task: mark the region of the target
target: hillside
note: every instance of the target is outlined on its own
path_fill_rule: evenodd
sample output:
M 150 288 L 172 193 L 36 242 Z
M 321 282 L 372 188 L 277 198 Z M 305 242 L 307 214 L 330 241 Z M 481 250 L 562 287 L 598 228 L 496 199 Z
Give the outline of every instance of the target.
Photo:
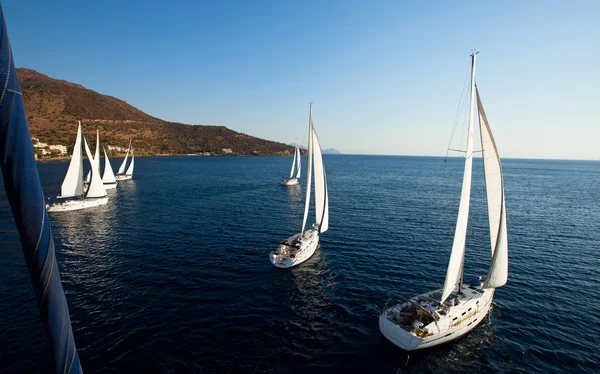
M 203 152 L 221 153 L 223 148 L 230 148 L 234 154 L 243 155 L 261 154 L 274 155 L 289 155 L 294 149 L 286 144 L 265 140 L 234 131 L 222 126 L 211 126 L 189 125 L 169 122 L 150 116 L 127 103 L 114 97 L 103 95 L 77 84 L 52 78 L 30 69 L 20 68 L 16 70 L 20 82 L 31 135 L 48 144 L 62 144 L 71 147 L 74 143 L 78 120 L 82 122 L 85 134 L 89 143 L 95 144 L 95 130 L 100 130 L 102 144 L 126 147 L 131 137 L 137 154 L 141 155 L 166 154 L 189 154 Z

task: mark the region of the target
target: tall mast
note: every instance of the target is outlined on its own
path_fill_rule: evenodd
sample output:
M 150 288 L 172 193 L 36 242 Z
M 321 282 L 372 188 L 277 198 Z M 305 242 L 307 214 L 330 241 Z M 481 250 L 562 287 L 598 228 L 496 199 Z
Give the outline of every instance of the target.
M 302 231 L 302 235 L 303 237 L 308 216 L 310 201 L 311 190 L 312 176 L 312 169 L 313 147 L 313 134 L 312 111 L 312 101 L 310 104 L 309 125 L 308 138 L 308 159 L 307 174 L 306 195 L 305 208 L 303 220 Z
M 473 143 L 474 106 L 475 96 L 475 81 L 476 53 L 471 54 L 472 60 L 472 68 L 468 132 L 464 172 L 460 203 L 458 213 L 453 244 L 444 285 L 442 292 L 441 302 L 443 303 L 454 290 L 458 284 L 459 292 L 462 285 L 465 251 L 471 189 L 472 169 Z

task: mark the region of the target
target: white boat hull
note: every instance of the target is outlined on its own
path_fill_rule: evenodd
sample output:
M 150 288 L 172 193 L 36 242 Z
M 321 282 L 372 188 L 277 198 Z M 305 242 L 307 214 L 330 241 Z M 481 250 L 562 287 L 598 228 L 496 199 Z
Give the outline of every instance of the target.
M 277 267 L 282 268 L 289 268 L 297 265 L 309 259 L 313 255 L 319 244 L 319 235 L 316 229 L 305 230 L 303 237 L 301 232 L 285 240 L 280 244 L 279 248 L 272 251 L 269 257 L 272 264 Z
M 281 182 L 282 185 L 286 185 L 290 186 L 293 185 L 297 185 L 299 181 L 298 178 L 285 178 L 287 179 L 283 179 Z
M 104 186 L 105 190 L 114 189 L 117 187 L 117 183 L 116 182 L 114 183 L 105 183 Z
M 380 315 L 379 326 L 382 333 L 390 342 L 405 350 L 410 351 L 436 346 L 456 339 L 464 335 L 473 329 L 482 321 L 489 311 L 492 303 L 494 289 L 484 289 L 480 287 L 471 287 L 464 283 L 463 294 L 451 297 L 445 302 L 442 308 L 432 295 L 442 295 L 440 290 L 417 296 L 404 303 L 389 308 Z M 436 313 L 439 318 L 436 322 L 431 318 L 428 324 L 419 323 L 417 318 L 404 317 L 401 311 L 405 311 L 408 305 L 418 305 L 422 307 L 428 304 L 436 309 Z M 427 313 L 419 310 L 414 314 L 422 319 Z M 460 304 L 452 305 L 455 299 L 459 300 Z M 407 326 L 407 320 L 413 326 Z
M 100 198 L 89 198 L 78 200 L 69 200 L 64 202 L 51 204 L 46 206 L 49 213 L 56 212 L 61 212 L 78 210 L 83 209 L 90 208 L 107 204 L 109 197 L 105 196 Z
M 132 175 L 116 175 L 115 177 L 117 181 L 127 180 L 131 180 L 132 179 Z

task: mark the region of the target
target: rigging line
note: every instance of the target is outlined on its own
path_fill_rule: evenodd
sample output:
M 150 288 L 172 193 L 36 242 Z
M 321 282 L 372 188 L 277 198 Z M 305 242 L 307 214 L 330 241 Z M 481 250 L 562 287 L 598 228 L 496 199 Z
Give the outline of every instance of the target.
M 459 98 L 459 102 L 457 108 L 457 113 L 456 111 L 453 127 L 450 138 L 449 143 L 447 148 L 451 148 L 450 147 L 456 127 L 458 123 L 461 110 L 461 106 L 463 105 L 463 100 L 467 101 L 466 100 L 466 96 L 464 96 L 464 92 L 465 90 L 466 84 L 469 74 L 470 69 L 467 69 L 467 70 L 463 84 L 460 97 Z M 448 152 L 447 150 L 446 157 L 447 157 Z
M 447 162 L 449 151 L 453 149 L 450 148 L 457 126 L 460 121 L 461 116 L 465 110 L 464 108 L 467 102 L 468 95 L 465 95 L 465 91 L 467 82 L 470 74 L 470 64 L 466 71 L 462 89 L 461 88 L 461 93 L 454 120 L 453 127 L 444 159 L 441 170 L 442 180 L 441 180 L 437 190 L 437 196 L 440 198 L 443 192 L 445 197 L 447 195 L 448 187 L 446 182 L 447 174 Z M 438 223 L 441 219 L 441 213 L 443 209 L 436 209 Z M 460 148 L 462 148 L 462 137 L 465 136 L 461 134 Z M 464 123 L 463 126 L 464 129 Z

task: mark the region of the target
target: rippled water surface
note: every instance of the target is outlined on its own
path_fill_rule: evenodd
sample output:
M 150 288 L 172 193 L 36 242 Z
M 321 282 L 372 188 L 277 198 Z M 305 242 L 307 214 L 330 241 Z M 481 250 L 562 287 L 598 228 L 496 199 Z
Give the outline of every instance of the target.
M 574 161 L 503 160 L 509 232 L 509 284 L 497 290 L 491 315 L 468 336 L 437 348 L 406 354 L 381 337 L 376 319 L 383 304 L 394 295 L 410 296 L 442 286 L 450 250 L 459 196 L 462 160 L 450 158 L 445 165 L 441 157 L 325 156 L 330 196 L 330 230 L 321 237 L 321 248 L 308 262 L 291 269 L 276 269 L 267 259 L 274 242 L 300 231 L 305 187 L 289 188 L 278 184 L 289 171 L 291 158 L 263 157 L 137 158 L 135 180 L 118 183 L 107 206 L 87 210 L 51 215 L 58 261 L 70 308 L 76 341 L 85 372 L 329 372 L 333 371 L 397 373 L 500 372 L 596 372 L 600 366 L 600 162 Z M 3 190 L 0 200 L 0 372 L 47 372 L 50 360 L 19 242 Z M 480 160 L 476 160 L 466 263 L 466 276 L 485 275 L 490 258 Z M 57 196 L 68 162 L 38 163 L 46 196 Z

